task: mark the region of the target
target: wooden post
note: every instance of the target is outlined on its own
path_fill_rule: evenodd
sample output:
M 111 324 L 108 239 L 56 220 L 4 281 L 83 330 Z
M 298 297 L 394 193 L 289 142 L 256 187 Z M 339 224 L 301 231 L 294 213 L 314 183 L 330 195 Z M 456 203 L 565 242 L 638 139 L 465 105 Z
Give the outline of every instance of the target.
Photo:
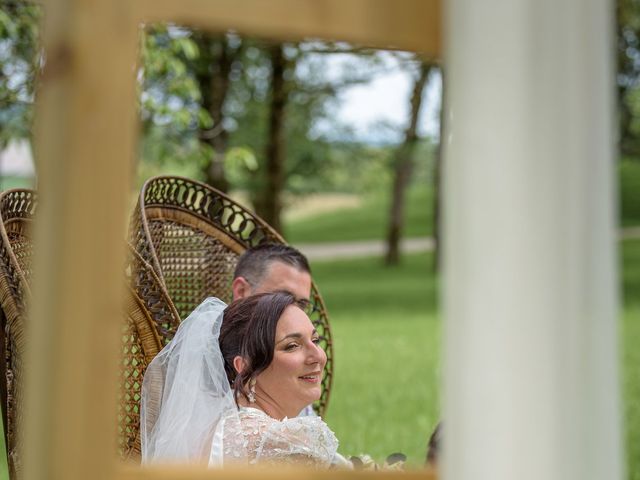
M 128 12 L 128 1 L 106 1 L 52 0 L 45 5 L 44 44 L 47 57 L 37 113 L 37 154 L 39 158 L 40 211 L 36 229 L 36 238 L 34 302 L 28 325 L 29 342 L 26 422 L 25 479 L 87 480 L 113 478 L 116 466 L 116 356 L 122 311 L 125 222 L 125 205 L 130 186 L 130 175 L 134 135 L 136 26 Z
M 445 477 L 450 480 L 574 480 L 619 479 L 623 478 L 617 340 L 613 110 L 613 4 L 604 0 L 517 0 L 512 2 L 453 0 L 447 8 L 447 90 L 451 114 L 445 149 L 446 212 L 445 225 L 446 310 Z

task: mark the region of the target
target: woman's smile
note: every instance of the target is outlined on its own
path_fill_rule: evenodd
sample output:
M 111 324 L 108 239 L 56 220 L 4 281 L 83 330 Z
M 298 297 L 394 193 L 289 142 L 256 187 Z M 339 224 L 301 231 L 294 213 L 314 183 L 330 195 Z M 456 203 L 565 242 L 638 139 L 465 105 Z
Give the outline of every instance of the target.
M 321 376 L 321 372 L 313 372 L 313 373 L 306 375 L 305 375 L 298 377 L 300 379 L 307 382 L 312 383 L 319 383 L 321 379 L 320 374 Z

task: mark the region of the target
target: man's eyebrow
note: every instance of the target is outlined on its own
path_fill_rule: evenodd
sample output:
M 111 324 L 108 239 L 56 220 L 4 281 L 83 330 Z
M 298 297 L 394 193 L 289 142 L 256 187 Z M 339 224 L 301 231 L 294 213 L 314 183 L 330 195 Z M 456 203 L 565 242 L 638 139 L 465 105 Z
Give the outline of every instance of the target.
M 305 306 L 308 306 L 311 302 L 312 301 L 308 298 L 307 298 L 299 297 L 301 298 L 296 297 L 296 303 L 301 304 Z
M 303 338 L 303 334 L 296 332 L 288 334 L 281 339 L 277 341 L 276 340 L 276 344 L 280 343 L 290 338 L 295 338 L 299 339 Z M 312 332 L 312 336 L 317 335 L 317 331 L 315 328 Z

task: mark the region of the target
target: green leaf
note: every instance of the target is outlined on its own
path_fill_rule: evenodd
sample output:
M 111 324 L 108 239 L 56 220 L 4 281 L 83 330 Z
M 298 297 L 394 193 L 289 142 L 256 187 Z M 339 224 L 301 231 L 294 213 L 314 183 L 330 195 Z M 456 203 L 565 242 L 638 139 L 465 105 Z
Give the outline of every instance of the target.
M 199 50 L 197 45 L 194 41 L 186 37 L 176 39 L 177 45 L 181 51 L 188 60 L 193 60 L 199 57 Z

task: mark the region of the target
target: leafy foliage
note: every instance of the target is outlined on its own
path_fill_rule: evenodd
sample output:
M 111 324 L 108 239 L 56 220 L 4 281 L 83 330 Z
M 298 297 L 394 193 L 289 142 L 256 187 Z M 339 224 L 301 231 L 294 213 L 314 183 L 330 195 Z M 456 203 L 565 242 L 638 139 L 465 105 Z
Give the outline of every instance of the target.
M 142 123 L 142 133 L 140 171 L 145 173 L 169 170 L 171 165 L 179 165 L 200 164 L 204 160 L 194 133 L 200 122 L 207 122 L 207 116 L 202 113 L 200 107 L 200 93 L 194 78 L 187 66 L 188 62 L 197 57 L 199 53 L 196 45 L 189 37 L 189 32 L 169 25 L 154 25 L 145 29 L 141 36 L 140 46 L 141 66 L 139 77 L 140 116 Z M 199 172 L 197 167 L 193 173 Z
M 197 163 L 200 168 L 212 154 L 209 147 L 198 140 L 199 130 L 223 128 L 228 137 L 224 168 L 233 188 L 259 193 L 265 181 L 264 169 L 269 115 L 271 68 L 268 50 L 272 44 L 261 40 L 242 38 L 233 32 L 228 32 L 217 42 L 203 43 L 199 32 L 175 26 L 158 25 L 147 28 L 142 40 L 141 99 L 141 115 L 145 132 L 142 152 L 144 173 L 154 169 L 151 164 L 163 166 Z M 331 120 L 336 97 L 342 87 L 369 80 L 371 73 L 356 78 L 349 69 L 328 76 L 328 55 L 339 51 L 341 55 L 349 55 L 373 66 L 379 61 L 373 53 L 348 53 L 352 46 L 315 42 L 282 45 L 287 64 L 284 74 L 287 97 L 285 124 L 286 149 L 285 172 L 288 189 L 299 192 L 332 187 L 330 151 L 333 140 L 317 134 L 317 125 Z M 229 87 L 222 106 L 220 127 L 214 124 L 211 114 L 202 107 L 204 91 L 198 86 L 197 76 L 217 58 L 215 52 L 203 51 L 203 44 L 215 48 L 224 48 L 223 43 L 234 49 L 234 60 L 229 72 Z M 341 129 L 344 137 L 348 137 L 348 128 L 336 124 L 334 131 L 336 137 Z M 204 179 L 204 172 L 197 172 L 195 176 Z M 238 152 L 242 152 L 241 158 L 248 161 L 239 161 Z
M 32 108 L 35 86 L 36 72 L 39 64 L 38 25 L 41 14 L 40 6 L 20 1 L 6 1 L 1 4 L 0 9 L 0 126 L 0 148 L 4 147 L 11 138 L 29 138 L 30 134 L 32 118 Z
M 617 66 L 618 72 L 617 76 L 620 122 L 620 147 L 623 154 L 636 156 L 640 156 L 640 0 L 617 0 Z
M 139 152 L 138 175 L 142 177 L 158 173 L 180 173 L 203 180 L 207 178 L 207 166 L 213 154 L 212 146 L 202 141 L 202 132 L 216 134 L 222 127 L 229 138 L 225 146 L 224 170 L 233 188 L 257 193 L 263 188 L 265 181 L 266 138 L 268 133 L 271 68 L 268 52 L 271 43 L 261 40 L 241 37 L 233 31 L 223 33 L 204 44 L 202 32 L 171 24 L 146 25 L 140 35 L 139 108 L 142 130 Z M 307 41 L 282 45 L 288 65 L 284 74 L 287 96 L 285 119 L 285 186 L 290 192 L 301 193 L 323 190 L 349 191 L 376 188 L 388 177 L 386 152 L 352 142 L 351 128 L 336 121 L 335 112 L 343 88 L 369 81 L 386 68 L 378 53 L 342 43 Z M 0 141 L 16 137 L 29 137 L 36 65 L 40 62 L 37 43 L 39 8 L 27 1 L 4 2 L 0 16 L 2 68 L 0 91 L 3 99 L 0 115 L 3 126 Z M 233 63 L 228 73 L 229 85 L 220 113 L 221 120 L 217 123 L 203 104 L 207 94 L 198 83 L 198 76 L 206 69 L 214 69 L 220 48 L 225 45 L 234 52 Z M 362 169 L 366 163 L 372 169 Z

